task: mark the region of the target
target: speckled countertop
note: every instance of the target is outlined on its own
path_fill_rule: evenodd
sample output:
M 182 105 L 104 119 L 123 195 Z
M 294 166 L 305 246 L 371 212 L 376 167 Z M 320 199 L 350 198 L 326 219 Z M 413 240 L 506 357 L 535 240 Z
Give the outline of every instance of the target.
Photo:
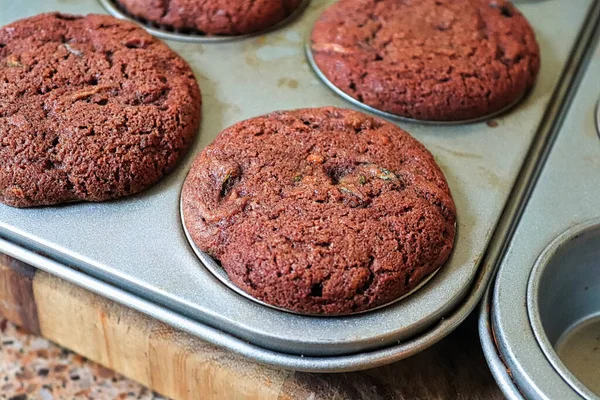
M 78 400 L 89 399 L 165 399 L 141 385 L 67 350 L 34 335 L 27 334 L 0 316 L 0 400 L 31 400 L 74 399 Z

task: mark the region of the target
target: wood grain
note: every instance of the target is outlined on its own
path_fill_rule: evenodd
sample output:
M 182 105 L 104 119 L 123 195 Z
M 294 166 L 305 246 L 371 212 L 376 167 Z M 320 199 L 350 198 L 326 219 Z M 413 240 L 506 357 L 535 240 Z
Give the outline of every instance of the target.
M 198 399 L 202 393 L 202 400 L 222 399 L 222 393 L 228 393 L 250 399 L 276 399 L 287 373 L 252 363 L 241 357 L 219 349 L 160 322 L 40 271 L 35 277 L 33 287 L 35 298 L 44 300 L 37 302 L 41 331 L 44 337 L 141 383 L 166 396 L 181 400 Z
M 0 314 L 3 315 L 12 322 L 33 333 L 39 334 L 40 332 L 36 305 L 33 294 L 33 281 L 36 271 L 33 267 L 11 258 L 3 254 L 0 254 Z
M 73 285 L 4 256 L 0 256 L 0 312 L 12 321 L 59 344 L 144 384 L 162 394 L 180 400 L 203 399 L 263 399 L 267 400 L 308 399 L 358 399 L 362 400 L 407 399 L 503 399 L 488 370 L 479 346 L 475 321 L 473 317 L 446 339 L 429 349 L 409 359 L 388 366 L 361 372 L 338 374 L 313 374 L 280 370 L 258 364 L 238 355 L 216 347 L 146 316 Z

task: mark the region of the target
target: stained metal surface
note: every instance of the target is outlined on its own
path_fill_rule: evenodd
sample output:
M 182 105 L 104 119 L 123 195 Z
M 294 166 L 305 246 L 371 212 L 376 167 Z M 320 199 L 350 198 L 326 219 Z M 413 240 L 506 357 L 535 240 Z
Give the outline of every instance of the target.
M 581 383 L 572 384 L 572 378 L 560 373 L 554 358 L 558 358 L 552 345 L 540 344 L 533 329 L 539 330 L 539 323 L 531 320 L 527 305 L 528 286 L 532 270 L 540 254 L 563 232 L 580 224 L 597 225 L 600 212 L 598 200 L 600 196 L 600 145 L 597 134 L 596 122 L 598 93 L 600 93 L 600 46 L 597 41 L 591 41 L 589 63 L 553 145 L 497 275 L 491 300 L 486 301 L 482 307 L 490 307 L 491 328 L 487 334 L 485 329 L 480 329 L 480 333 L 488 343 L 493 332 L 496 348 L 484 348 L 487 358 L 494 364 L 500 356 L 516 385 L 526 398 L 581 399 L 582 395 L 589 399 L 599 399 L 597 395 L 581 389 Z M 563 358 L 577 350 L 564 348 L 564 342 L 574 332 L 566 326 L 563 330 L 563 338 L 554 338 Z M 505 381 L 507 376 L 498 369 L 492 371 L 499 381 Z M 598 35 L 598 7 L 595 8 L 594 37 Z M 589 281 L 589 288 L 598 287 L 599 281 Z M 542 329 L 547 340 L 553 329 Z M 578 279 L 577 272 L 574 267 L 570 279 Z M 482 311 L 481 328 L 486 317 Z M 569 293 L 564 296 L 576 297 L 576 293 Z M 539 262 L 544 263 L 544 255 Z
M 118 18 L 129 20 L 134 22 L 143 23 L 144 28 L 151 34 L 165 40 L 171 40 L 195 43 L 210 43 L 231 41 L 244 39 L 275 31 L 300 16 L 311 0 L 304 0 L 302 4 L 287 18 L 274 26 L 264 31 L 256 33 L 241 35 L 222 35 L 208 36 L 193 32 L 183 32 L 162 27 L 154 23 L 138 21 L 133 17 L 129 15 L 113 0 L 98 0 L 106 10 L 110 14 Z
M 597 378 L 600 374 L 600 355 L 598 352 L 598 347 L 600 327 L 600 314 L 589 316 L 585 321 L 579 321 L 567 330 L 563 334 L 555 346 L 555 350 L 561 363 L 554 364 L 564 378 L 581 394 L 589 399 L 597 398 L 600 394 L 600 383 Z
M 366 368 L 391 362 L 414 354 L 441 339 L 465 318 L 480 297 L 491 272 L 488 266 L 480 270 L 479 264 L 575 39 L 591 0 L 556 0 L 545 2 L 529 2 L 518 5 L 534 26 L 542 51 L 542 68 L 538 82 L 532 93 L 511 112 L 498 118 L 496 128 L 483 123 L 448 127 L 401 124 L 430 149 L 446 174 L 457 205 L 459 226 L 456 247 L 451 259 L 427 285 L 410 297 L 391 306 L 360 315 L 335 318 L 300 316 L 268 308 L 242 297 L 222 284 L 199 262 L 186 240 L 179 218 L 179 194 L 183 180 L 194 156 L 224 128 L 238 121 L 275 110 L 325 105 L 350 106 L 325 86 L 313 73 L 304 57 L 303 40 L 316 18 L 333 1 L 314 1 L 301 16 L 281 29 L 262 36 L 232 42 L 197 44 L 169 41 L 169 45 L 191 63 L 204 95 L 202 130 L 193 149 L 178 169 L 149 190 L 129 198 L 101 204 L 78 203 L 66 206 L 23 210 L 0 206 L 0 251 L 6 251 L 9 243 L 18 243 L 24 251 L 17 253 L 21 259 L 102 294 L 111 292 L 114 299 L 189 331 L 205 339 L 269 364 L 302 370 L 337 371 Z M 57 10 L 74 13 L 104 12 L 97 1 L 64 2 L 56 0 L 35 3 L 1 0 L 0 25 L 44 11 Z M 50 262 L 42 262 L 33 251 L 42 252 Z

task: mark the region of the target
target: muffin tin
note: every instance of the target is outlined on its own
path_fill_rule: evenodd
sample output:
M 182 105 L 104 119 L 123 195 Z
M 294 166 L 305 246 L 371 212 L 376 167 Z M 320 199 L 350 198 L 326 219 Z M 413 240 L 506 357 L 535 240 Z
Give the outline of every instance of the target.
M 597 4 L 591 16 L 589 37 L 580 39 L 580 45 L 587 49 L 588 67 L 581 71 L 582 81 L 574 92 L 573 101 L 565 111 L 564 123 L 557 130 L 556 138 L 499 269 L 496 280 L 484 302 L 480 319 L 480 331 L 485 355 L 494 375 L 509 398 L 600 399 L 598 380 L 600 373 L 600 206 L 600 142 L 597 129 L 600 64 L 600 8 Z
M 457 326 L 477 304 L 492 274 L 492 263 L 483 262 L 498 221 L 511 221 L 512 213 L 502 213 L 531 145 L 546 139 L 537 130 L 565 65 L 580 61 L 568 58 L 593 0 L 517 3 L 536 31 L 541 46 L 542 62 L 540 77 L 532 93 L 510 112 L 489 123 L 435 127 L 408 123 L 401 125 L 431 150 L 447 177 L 458 208 L 458 234 L 453 256 L 429 283 L 408 298 L 381 309 L 357 315 L 340 317 L 302 316 L 276 310 L 247 299 L 220 282 L 199 260 L 187 241 L 179 218 L 179 196 L 184 177 L 195 155 L 223 129 L 241 120 L 276 110 L 316 106 L 350 106 L 317 79 L 305 58 L 303 43 L 319 14 L 334 1 L 312 1 L 300 16 L 266 35 L 216 43 L 166 42 L 191 64 L 204 94 L 203 123 L 199 137 L 183 164 L 158 184 L 137 196 L 101 204 L 82 203 L 65 206 L 22 210 L 0 206 L 0 251 L 148 314 L 206 340 L 271 365 L 307 371 L 347 371 L 377 366 L 407 357 L 435 343 Z M 97 1 L 66 2 L 51 0 L 33 3 L 9 3 L 0 15 L 0 25 L 41 12 L 57 10 L 72 13 L 100 13 L 105 11 Z

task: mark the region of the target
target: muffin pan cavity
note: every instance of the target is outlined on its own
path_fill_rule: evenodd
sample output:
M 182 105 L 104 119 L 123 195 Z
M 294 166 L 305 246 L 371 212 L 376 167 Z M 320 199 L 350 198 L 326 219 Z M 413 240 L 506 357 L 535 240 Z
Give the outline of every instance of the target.
M 586 320 L 571 329 L 560 338 L 555 347 L 559 357 L 571 373 L 586 387 L 596 394 L 600 393 L 600 383 L 597 378 L 599 373 L 600 357 L 598 350 L 600 327 L 600 315 Z
M 529 317 L 537 340 L 545 354 L 560 374 L 566 380 L 581 394 L 587 398 L 594 398 L 594 395 L 600 395 L 600 385 L 597 378 L 600 374 L 600 219 L 570 229 L 560 236 L 548 246 L 537 261 L 530 278 L 527 297 Z

